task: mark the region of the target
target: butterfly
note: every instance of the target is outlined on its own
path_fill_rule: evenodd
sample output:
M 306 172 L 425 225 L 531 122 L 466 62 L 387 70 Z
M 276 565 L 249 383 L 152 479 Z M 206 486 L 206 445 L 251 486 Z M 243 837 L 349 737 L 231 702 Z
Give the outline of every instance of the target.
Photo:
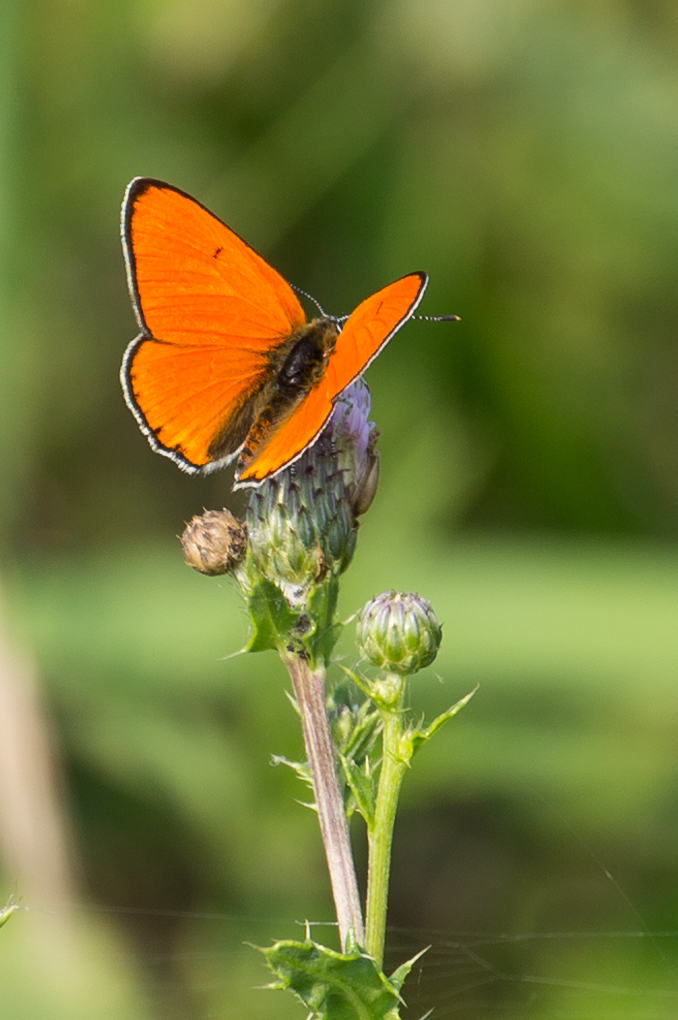
M 154 179 L 137 177 L 128 186 L 122 208 L 122 239 L 129 289 L 140 332 L 126 349 L 120 374 L 125 399 L 153 449 L 170 458 L 188 473 L 209 473 L 237 459 L 234 488 L 256 486 L 296 461 L 320 436 L 341 393 L 361 375 L 395 333 L 411 317 L 423 295 L 428 278 L 422 271 L 406 275 L 366 299 L 345 320 L 323 315 L 308 321 L 294 290 L 252 247 L 196 200 L 174 186 Z

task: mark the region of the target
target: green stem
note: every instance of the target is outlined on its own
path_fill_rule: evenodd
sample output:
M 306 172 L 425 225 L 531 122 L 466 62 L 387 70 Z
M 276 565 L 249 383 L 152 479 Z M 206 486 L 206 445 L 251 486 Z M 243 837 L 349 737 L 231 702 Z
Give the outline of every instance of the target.
M 368 882 L 366 916 L 366 951 L 375 959 L 379 966 L 383 966 L 389 878 L 394 825 L 401 784 L 410 759 L 402 757 L 401 740 L 403 731 L 402 706 L 406 680 L 400 677 L 392 677 L 388 679 L 397 683 L 398 696 L 392 707 L 380 710 L 384 721 L 381 770 L 379 778 L 373 826 L 368 833 L 369 847 Z

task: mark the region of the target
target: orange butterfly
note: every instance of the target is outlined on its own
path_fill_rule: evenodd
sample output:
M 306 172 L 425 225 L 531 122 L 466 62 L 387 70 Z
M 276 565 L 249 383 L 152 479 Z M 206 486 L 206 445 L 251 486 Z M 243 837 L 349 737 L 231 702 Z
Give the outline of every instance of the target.
M 122 238 L 130 293 L 141 333 L 127 348 L 120 373 L 125 399 L 154 450 L 173 459 L 187 473 L 208 473 L 236 459 L 235 488 L 256 485 L 295 461 L 321 435 L 340 393 L 362 373 L 418 306 L 428 281 L 424 272 L 407 275 L 363 301 L 345 321 L 323 315 L 308 322 L 294 291 L 264 259 L 201 204 L 175 187 L 149 178 L 135 178 L 128 187 L 122 208 Z

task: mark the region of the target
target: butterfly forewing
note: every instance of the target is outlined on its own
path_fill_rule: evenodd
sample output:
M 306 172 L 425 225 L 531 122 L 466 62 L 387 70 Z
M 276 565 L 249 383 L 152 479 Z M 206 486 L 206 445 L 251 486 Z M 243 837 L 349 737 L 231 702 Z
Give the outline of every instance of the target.
M 408 275 L 392 283 L 361 302 L 345 323 L 327 367 L 326 380 L 328 388 L 334 398 L 365 370 L 395 333 L 411 316 L 420 302 L 428 282 L 426 274 L 422 272 Z
M 352 381 L 359 377 L 387 342 L 412 314 L 421 300 L 428 280 L 424 273 L 414 273 L 396 281 L 362 302 L 346 321 L 336 343 L 323 376 L 292 414 L 275 432 L 270 440 L 252 461 L 236 473 L 237 485 L 255 485 L 293 461 L 318 437 L 332 412 L 334 400 Z
M 130 289 L 143 335 L 129 346 L 123 365 L 122 379 L 127 401 L 155 449 L 174 458 L 186 471 L 209 470 L 231 459 L 244 439 L 250 415 L 242 410 L 266 384 L 271 372 L 269 357 L 306 318 L 292 289 L 275 270 L 230 229 L 189 196 L 161 182 L 138 178 L 129 186 L 123 209 L 123 237 Z
M 305 321 L 305 315 L 292 289 L 276 271 L 234 232 L 193 199 L 168 185 L 142 178 L 134 180 L 128 190 L 123 211 L 123 235 L 130 274 L 130 285 L 134 295 L 141 326 L 156 339 L 200 345 L 209 337 L 235 336 L 260 349 L 268 350 L 272 342 L 279 341 Z

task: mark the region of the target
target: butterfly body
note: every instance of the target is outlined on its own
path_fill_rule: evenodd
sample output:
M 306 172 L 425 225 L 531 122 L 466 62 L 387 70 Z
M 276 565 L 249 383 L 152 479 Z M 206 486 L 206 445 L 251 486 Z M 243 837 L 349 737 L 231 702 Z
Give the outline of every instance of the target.
M 329 358 L 334 348 L 340 330 L 334 320 L 327 318 L 313 320 L 293 333 L 288 342 L 276 350 L 271 358 L 271 378 L 264 386 L 253 403 L 253 417 L 242 443 L 234 448 L 239 450 L 236 471 L 241 472 L 247 468 L 266 444 L 273 430 L 289 418 L 325 372 Z M 210 452 L 217 460 L 233 451 L 227 450 L 217 440 Z M 282 361 L 281 355 L 286 355 Z
M 129 287 L 141 333 L 127 348 L 120 375 L 125 398 L 152 447 L 192 473 L 210 472 L 236 459 L 236 487 L 256 485 L 295 461 L 318 437 L 328 421 L 338 395 L 362 373 L 401 325 L 411 316 L 422 297 L 427 281 L 425 273 L 409 274 L 363 301 L 344 323 L 325 315 L 308 322 L 293 290 L 265 260 L 198 202 L 169 184 L 138 177 L 128 187 L 123 206 L 122 233 Z

